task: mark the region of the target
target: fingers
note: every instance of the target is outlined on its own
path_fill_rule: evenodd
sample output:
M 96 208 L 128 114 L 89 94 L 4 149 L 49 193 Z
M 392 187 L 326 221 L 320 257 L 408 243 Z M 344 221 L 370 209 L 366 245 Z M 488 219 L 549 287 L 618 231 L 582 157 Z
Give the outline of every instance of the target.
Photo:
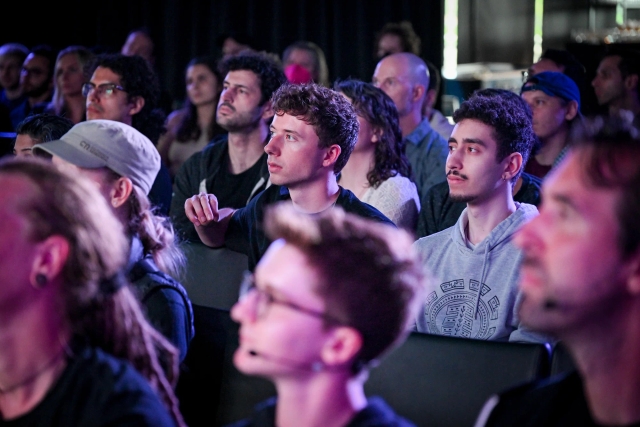
M 212 194 L 201 193 L 193 196 L 185 201 L 185 213 L 187 217 L 195 226 L 202 226 L 207 225 L 213 222 L 217 222 L 219 218 L 218 205 L 217 198 Z

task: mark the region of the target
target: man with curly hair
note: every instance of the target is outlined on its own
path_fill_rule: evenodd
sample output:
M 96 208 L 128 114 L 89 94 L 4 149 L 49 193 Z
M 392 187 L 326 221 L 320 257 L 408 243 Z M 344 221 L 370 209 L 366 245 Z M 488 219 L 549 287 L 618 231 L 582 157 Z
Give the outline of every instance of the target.
M 517 290 L 518 269 L 522 254 L 511 242 L 511 237 L 520 227 L 538 214 L 535 206 L 513 201 L 513 187 L 521 174 L 535 140 L 530 117 L 523 102 L 497 93 L 486 97 L 479 91 L 461 105 L 454 115 L 456 125 L 449 140 L 449 153 L 446 163 L 446 173 L 451 200 L 466 202 L 467 206 L 454 226 L 435 234 L 420 239 L 414 244 L 436 279 L 433 286 L 428 290 L 424 308 L 416 320 L 416 328 L 419 332 L 488 340 L 540 342 L 545 340 L 523 329 L 515 312 L 521 298 Z
M 275 202 L 289 200 L 298 211 L 310 214 L 319 213 L 336 206 L 342 207 L 345 211 L 393 225 L 391 221 L 373 207 L 360 201 L 354 194 L 338 185 L 337 176 L 347 162 L 357 140 L 359 127 L 355 111 L 347 99 L 337 92 L 314 83 L 298 85 L 283 85 L 274 93 L 271 102 L 275 115 L 270 127 L 270 138 L 264 149 L 268 156 L 267 163 L 272 185 L 250 201 L 246 207 L 235 210 L 224 206 L 215 195 L 202 192 L 186 200 L 184 207 L 186 215 L 193 224 L 202 242 L 209 247 L 225 246 L 248 255 L 250 271 L 254 268 L 271 242 L 263 232 L 262 225 L 266 206 Z
M 96 57 L 89 67 L 90 81 L 83 86 L 83 93 L 86 98 L 86 120 L 104 119 L 121 122 L 133 127 L 144 135 L 156 145 L 164 129 L 165 114 L 158 106 L 160 95 L 160 87 L 158 78 L 148 62 L 139 56 L 127 56 L 120 54 L 103 54 Z M 167 166 L 162 164 L 148 197 L 163 215 L 168 215 L 171 202 L 172 190 L 171 178 Z
M 221 64 L 221 75 L 225 76 L 216 114 L 216 122 L 229 133 L 216 138 L 203 150 L 190 157 L 179 170 L 174 181 L 174 193 L 171 210 L 171 216 L 176 228 L 185 239 L 197 242 L 201 241 L 190 220 L 185 216 L 184 205 L 187 199 L 200 192 L 216 194 L 219 202 L 222 206 L 237 208 L 243 207 L 255 196 L 271 184 L 264 147 L 269 137 L 269 124 L 274 115 L 270 99 L 274 91 L 287 81 L 278 60 L 263 52 L 245 51 L 229 57 Z

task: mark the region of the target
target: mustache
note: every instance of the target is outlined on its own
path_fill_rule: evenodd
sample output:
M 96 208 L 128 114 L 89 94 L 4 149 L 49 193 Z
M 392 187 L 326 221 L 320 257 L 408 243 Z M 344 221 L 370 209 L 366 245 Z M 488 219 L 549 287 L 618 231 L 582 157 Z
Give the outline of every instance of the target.
M 235 112 L 236 111 L 234 107 L 230 104 L 226 102 L 221 103 L 218 107 L 220 107 L 225 106 L 229 108 L 233 111 Z
M 468 180 L 468 176 L 462 174 L 456 170 L 452 169 L 451 169 L 447 172 L 446 176 L 453 175 L 461 178 L 465 180 Z
M 103 112 L 102 108 L 99 106 L 93 103 L 90 103 L 87 107 L 87 108 L 91 108 L 99 112 Z

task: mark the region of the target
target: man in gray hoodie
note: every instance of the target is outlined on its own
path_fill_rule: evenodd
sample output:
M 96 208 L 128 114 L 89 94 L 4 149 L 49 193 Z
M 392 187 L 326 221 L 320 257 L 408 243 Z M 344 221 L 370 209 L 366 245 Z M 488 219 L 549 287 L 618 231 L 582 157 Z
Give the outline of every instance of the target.
M 428 290 L 423 310 L 416 320 L 416 330 L 420 332 L 488 340 L 541 342 L 545 339 L 522 329 L 515 310 L 520 300 L 517 287 L 518 271 L 522 253 L 510 241 L 516 230 L 539 213 L 535 206 L 513 201 L 514 186 L 524 168 L 535 139 L 530 118 L 523 103 L 499 91 L 477 91 L 454 114 L 455 127 L 449 140 L 449 152 L 446 164 L 447 179 L 451 200 L 465 202 L 467 206 L 454 226 L 435 234 L 419 239 L 415 244 L 427 268 L 434 276 L 433 287 Z

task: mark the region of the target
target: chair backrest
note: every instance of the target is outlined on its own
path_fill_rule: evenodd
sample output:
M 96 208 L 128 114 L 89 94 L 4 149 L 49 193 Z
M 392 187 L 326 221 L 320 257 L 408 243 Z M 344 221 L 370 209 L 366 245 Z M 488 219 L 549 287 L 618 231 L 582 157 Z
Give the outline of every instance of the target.
M 574 371 L 576 367 L 572 358 L 566 347 L 561 342 L 557 342 L 554 346 L 551 353 L 550 375 L 555 375 Z
M 365 386 L 366 395 L 380 395 L 401 415 L 421 426 L 472 426 L 485 401 L 493 394 L 515 385 L 548 376 L 549 352 L 544 344 L 513 343 L 488 341 L 432 335 L 414 332 L 408 337 L 407 341 L 388 355 L 378 368 L 373 369 Z
M 225 248 L 210 248 L 200 243 L 188 242 L 182 245 L 187 259 L 186 276 L 182 283 L 187 291 L 192 302 L 202 306 L 229 310 L 238 299 L 240 285 L 244 272 L 248 267 L 248 257 L 241 253 Z

